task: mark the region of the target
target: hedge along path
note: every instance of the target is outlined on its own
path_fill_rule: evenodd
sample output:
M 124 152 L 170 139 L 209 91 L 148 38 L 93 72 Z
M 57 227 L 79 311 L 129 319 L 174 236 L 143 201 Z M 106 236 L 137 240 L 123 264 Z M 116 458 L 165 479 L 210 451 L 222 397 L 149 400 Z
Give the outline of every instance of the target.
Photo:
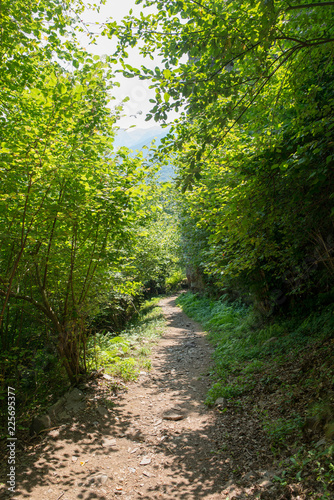
M 185 315 L 175 304 L 175 296 L 162 299 L 160 304 L 167 320 L 167 329 L 152 352 L 152 370 L 148 373 L 142 372 L 138 380 L 128 384 L 128 391 L 113 392 L 111 377 L 94 380 L 83 391 L 85 395 L 85 408 L 65 423 L 43 434 L 18 458 L 16 499 L 52 500 L 93 499 L 112 499 L 122 497 L 126 499 L 207 499 L 256 498 L 267 491 L 276 498 L 268 467 L 272 461 L 265 437 L 259 425 L 246 409 L 235 408 L 229 403 L 225 408 L 217 407 L 209 409 L 203 404 L 210 381 L 208 376 L 213 348 L 209 345 L 200 326 Z

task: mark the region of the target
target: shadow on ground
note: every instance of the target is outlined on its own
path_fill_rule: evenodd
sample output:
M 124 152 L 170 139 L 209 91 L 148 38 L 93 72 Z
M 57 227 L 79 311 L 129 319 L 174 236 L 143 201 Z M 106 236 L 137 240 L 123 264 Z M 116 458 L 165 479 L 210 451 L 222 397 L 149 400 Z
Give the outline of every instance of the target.
M 167 315 L 168 329 L 155 351 L 152 374 L 140 377 L 139 382 L 129 385 L 129 391 L 114 396 L 106 381 L 96 381 L 86 393 L 88 402 L 84 412 L 28 445 L 25 452 L 18 451 L 17 470 L 17 499 L 34 499 L 63 500 L 76 498 L 85 500 L 118 498 L 167 499 L 226 499 L 265 498 L 276 499 L 293 498 L 293 492 L 285 497 L 272 482 L 274 472 L 270 469 L 273 461 L 268 442 L 258 422 L 242 398 L 236 403 L 208 410 L 203 403 L 209 383 L 207 375 L 212 349 L 208 344 L 198 324 L 192 321 L 175 306 L 174 298 L 162 299 L 162 307 Z M 140 445 L 143 455 L 151 458 L 151 463 L 141 467 L 139 457 L 129 453 L 129 446 Z M 164 420 L 166 410 L 171 410 L 185 417 L 178 421 Z M 115 478 L 115 470 L 124 472 L 123 488 L 115 492 L 119 476 Z M 105 445 L 107 440 L 115 439 L 117 444 Z

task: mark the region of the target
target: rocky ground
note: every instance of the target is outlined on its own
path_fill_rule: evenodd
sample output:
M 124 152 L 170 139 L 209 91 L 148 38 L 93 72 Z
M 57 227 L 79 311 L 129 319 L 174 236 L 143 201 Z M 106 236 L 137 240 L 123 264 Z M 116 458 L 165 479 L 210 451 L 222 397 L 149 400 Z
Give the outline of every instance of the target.
M 185 316 L 175 304 L 175 296 L 162 299 L 160 304 L 167 319 L 168 328 L 152 353 L 152 370 L 148 373 L 142 372 L 138 380 L 118 391 L 112 378 L 103 374 L 80 389 L 75 389 L 54 409 L 53 421 L 58 419 L 57 423 L 17 449 L 17 487 L 14 498 L 19 500 L 28 499 L 38 500 L 111 499 L 122 497 L 126 499 L 205 499 L 209 500 L 259 498 L 278 499 L 305 498 L 296 486 L 282 489 L 272 479 L 277 472 L 267 439 L 259 423 L 247 405 L 234 405 L 222 401 L 210 410 L 203 404 L 209 383 L 208 374 L 210 367 L 212 349 L 199 325 Z M 6 498 L 7 491 L 3 488 L 1 497 Z

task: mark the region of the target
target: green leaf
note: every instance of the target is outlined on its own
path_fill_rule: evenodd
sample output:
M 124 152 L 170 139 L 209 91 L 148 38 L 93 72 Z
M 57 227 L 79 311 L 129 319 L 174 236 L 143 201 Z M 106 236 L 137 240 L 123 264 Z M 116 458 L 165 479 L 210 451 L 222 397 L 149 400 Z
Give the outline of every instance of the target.
M 163 72 L 164 79 L 165 77 L 167 80 L 171 78 L 171 71 L 169 69 L 165 69 Z

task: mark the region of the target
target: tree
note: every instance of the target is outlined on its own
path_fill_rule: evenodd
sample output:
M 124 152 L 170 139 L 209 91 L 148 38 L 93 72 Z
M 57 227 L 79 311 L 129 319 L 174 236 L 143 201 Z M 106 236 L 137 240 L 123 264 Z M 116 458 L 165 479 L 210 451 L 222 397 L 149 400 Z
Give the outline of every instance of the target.
M 112 85 L 109 64 L 92 57 L 76 44 L 73 15 L 67 15 L 72 5 L 51 1 L 34 1 L 28 8 L 20 2 L 4 3 L 2 12 L 3 24 L 1 81 L 2 85 L 0 108 L 2 126 L 1 130 L 0 167 L 1 186 L 0 197 L 0 338 L 3 354 L 15 346 L 19 349 L 25 347 L 18 317 L 28 314 L 43 325 L 42 334 L 55 345 L 71 382 L 76 382 L 84 368 L 84 349 L 89 308 L 95 309 L 103 288 L 114 286 L 112 269 L 122 270 L 127 242 L 133 237 L 135 225 L 139 218 L 142 195 L 140 187 L 146 176 L 139 159 L 131 158 L 124 152 L 115 157 L 112 153 L 115 124 L 119 110 L 112 111 L 109 106 Z M 71 63 L 70 70 L 64 68 L 66 61 Z
M 296 83 L 302 85 L 307 75 L 321 64 L 323 72 L 330 71 L 334 37 L 333 2 L 292 5 L 285 1 L 219 1 L 171 0 L 166 2 L 158 2 L 156 12 L 141 16 L 138 20 L 131 15 L 127 16 L 121 25 L 110 22 L 105 31 L 110 36 L 118 36 L 118 50 L 116 55 L 123 58 L 124 74 L 151 80 L 156 95 L 149 119 L 153 116 L 157 120 L 166 120 L 169 110 L 183 110 L 176 132 L 177 139 L 173 141 L 173 148 L 180 151 L 191 138 L 193 143 L 181 160 L 186 166 L 181 173 L 186 186 L 200 170 L 200 160 L 210 157 L 237 123 L 247 127 L 250 122 L 252 132 L 260 132 L 266 127 L 280 130 L 280 109 L 294 107 L 294 90 Z M 162 66 L 151 69 L 147 67 L 133 68 L 126 63 L 126 47 L 140 46 L 141 53 L 153 59 L 158 55 L 162 60 Z M 146 1 L 143 6 L 148 8 L 156 2 Z
M 301 110 L 304 105 L 304 114 L 283 111 L 281 115 L 283 126 L 283 134 L 247 134 L 241 127 L 237 128 L 201 167 L 201 178 L 194 183 L 191 191 L 184 193 L 184 234 L 202 231 L 200 251 L 198 237 L 190 235 L 192 244 L 188 245 L 188 253 L 195 246 L 189 257 L 192 265 L 208 274 L 220 288 L 237 291 L 245 296 L 251 294 L 264 310 L 272 311 L 273 307 L 287 302 L 287 295 L 293 294 L 297 297 L 330 292 L 333 280 L 333 146 L 332 142 L 333 116 L 333 87 L 329 78 L 322 77 L 322 87 L 310 99 L 302 87 L 295 97 Z M 312 75 L 307 88 L 312 88 Z
M 333 255 L 332 235 L 333 197 L 332 188 L 333 156 L 331 138 L 333 123 L 333 68 L 334 17 L 333 2 L 299 3 L 290 4 L 285 1 L 187 1 L 158 2 L 157 11 L 136 19 L 130 14 L 120 26 L 110 23 L 106 32 L 119 38 L 117 55 L 123 57 L 125 75 L 149 79 L 157 92 L 149 118 L 167 120 L 168 111 L 175 109 L 182 113 L 160 153 L 174 152 L 179 181 L 185 191 L 184 200 L 183 233 L 188 242 L 187 258 L 196 271 L 208 273 L 218 286 L 242 290 L 245 295 L 252 291 L 256 299 L 264 303 L 270 299 L 271 290 L 279 290 L 281 294 L 327 291 L 331 287 Z M 143 54 L 152 58 L 160 56 L 163 64 L 153 70 L 148 67 L 134 68 L 126 64 L 125 47 L 139 45 Z M 150 7 L 154 2 L 143 2 L 144 7 Z
M 162 183 L 158 185 L 152 183 L 149 188 L 148 194 L 144 204 L 147 215 L 138 228 L 138 238 L 136 246 L 133 253 L 133 264 L 136 270 L 137 279 L 143 284 L 145 290 L 151 294 L 162 293 L 166 292 L 166 284 L 174 273 L 180 272 L 180 241 L 179 210 L 178 203 L 180 198 L 171 183 Z

